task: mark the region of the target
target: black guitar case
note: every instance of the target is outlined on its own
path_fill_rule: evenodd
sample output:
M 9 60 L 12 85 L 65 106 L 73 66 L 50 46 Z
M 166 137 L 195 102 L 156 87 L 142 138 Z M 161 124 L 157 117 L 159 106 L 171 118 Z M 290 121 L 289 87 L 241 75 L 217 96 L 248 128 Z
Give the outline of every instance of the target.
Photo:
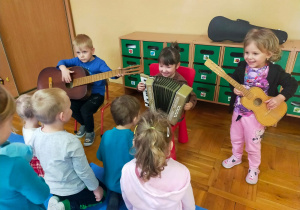
M 257 29 L 263 28 L 265 27 L 261 27 L 249 24 L 249 22 L 244 20 L 239 19 L 235 20 L 231 20 L 222 16 L 217 16 L 212 19 L 208 27 L 208 37 L 212 40 L 216 42 L 224 41 L 225 40 L 229 40 L 235 42 L 243 42 L 244 39 L 248 31 L 254 28 L 259 28 Z M 271 29 L 274 33 L 278 38 L 279 40 L 280 45 L 281 44 L 287 41 L 288 35 L 285 31 Z

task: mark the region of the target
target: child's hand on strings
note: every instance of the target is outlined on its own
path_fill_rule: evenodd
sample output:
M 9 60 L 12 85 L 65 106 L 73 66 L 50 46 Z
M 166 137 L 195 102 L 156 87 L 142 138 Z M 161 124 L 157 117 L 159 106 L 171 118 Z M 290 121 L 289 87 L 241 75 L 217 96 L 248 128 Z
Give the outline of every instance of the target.
M 119 74 L 116 75 L 116 77 L 119 77 L 117 78 L 124 76 L 124 75 L 119 73 Z M 118 69 L 123 69 L 120 67 L 118 67 Z
M 144 83 L 143 82 L 139 82 L 137 88 L 139 91 L 144 91 L 146 87 Z
M 272 98 L 264 102 L 267 103 L 267 108 L 270 110 L 274 109 L 278 106 L 285 100 L 285 96 L 284 96 L 281 94 L 277 95 L 276 97 L 272 97 Z
M 239 89 L 234 88 L 234 93 L 239 96 L 244 96 L 243 92 L 238 90 Z M 245 88 L 247 87 L 243 85 Z
M 65 67 L 67 66 L 62 65 L 60 66 L 59 67 L 60 71 L 61 69 L 62 75 L 62 81 L 68 83 L 69 83 L 73 80 L 72 79 L 70 75 L 72 73 L 74 73 L 74 71 L 70 71 L 70 70 Z
M 189 102 L 185 104 L 184 109 L 186 111 L 190 110 L 193 106 L 193 103 Z
M 103 195 L 103 188 L 99 186 L 96 188 L 97 189 L 93 191 L 93 192 L 95 196 L 96 201 L 100 201 L 102 199 Z

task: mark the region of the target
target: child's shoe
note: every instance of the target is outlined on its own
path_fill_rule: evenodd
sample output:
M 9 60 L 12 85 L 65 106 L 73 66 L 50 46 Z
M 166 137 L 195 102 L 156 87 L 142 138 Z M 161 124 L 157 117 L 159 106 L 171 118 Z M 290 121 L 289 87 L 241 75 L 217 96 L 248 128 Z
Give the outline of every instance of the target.
M 91 146 L 94 142 L 95 137 L 95 133 L 93 132 L 89 132 L 91 133 L 86 133 L 85 141 L 84 142 L 84 146 Z
M 59 202 L 59 198 L 57 196 L 53 196 L 49 199 L 48 206 L 47 210 L 65 210 L 65 207 L 63 203 L 61 202 Z
M 81 125 L 78 132 L 76 134 L 77 139 L 78 138 L 82 138 L 86 133 L 85 129 L 85 125 Z
M 260 172 L 260 170 L 258 169 L 249 169 L 248 171 L 248 175 L 246 177 L 246 182 L 249 184 L 256 184 L 258 180 L 258 175 Z
M 240 164 L 242 161 L 243 160 L 236 158 L 233 154 L 231 157 L 227 159 L 222 162 L 223 167 L 227 168 L 231 168 L 236 165 Z

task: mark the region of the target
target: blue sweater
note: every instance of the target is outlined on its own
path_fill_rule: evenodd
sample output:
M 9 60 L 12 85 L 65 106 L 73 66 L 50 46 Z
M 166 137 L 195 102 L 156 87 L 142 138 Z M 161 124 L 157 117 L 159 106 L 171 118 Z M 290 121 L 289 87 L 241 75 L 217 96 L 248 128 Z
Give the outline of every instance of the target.
M 111 129 L 113 130 L 108 130 L 103 134 L 99 148 L 97 152 L 97 158 L 103 162 L 104 170 L 104 182 L 108 189 L 121 194 L 120 182 L 121 174 L 122 169 L 125 164 L 130 161 L 135 157 L 129 153 L 129 152 L 133 145 L 133 138 L 134 134 L 130 129 L 126 129 L 120 130 L 116 128 Z
M 43 178 L 38 176 L 26 160 L 20 157 L 9 157 L 5 155 L 0 155 L 0 163 L 1 167 L 0 176 L 0 210 L 10 210 L 15 209 L 30 210 L 45 209 L 43 203 L 48 197 L 50 193 L 49 187 L 45 182 Z
M 90 75 L 92 75 L 109 71 L 111 71 L 111 70 L 103 60 L 98 57 L 94 55 L 93 55 L 95 59 L 89 62 L 85 63 L 81 62 L 78 57 L 72 58 L 73 59 L 60 60 L 57 65 L 57 69 L 60 65 L 64 65 L 67 67 L 79 66 L 85 69 L 89 72 Z M 92 94 L 97 93 L 104 96 L 105 94 L 105 80 L 99 80 L 101 81 L 94 82 L 92 88 Z

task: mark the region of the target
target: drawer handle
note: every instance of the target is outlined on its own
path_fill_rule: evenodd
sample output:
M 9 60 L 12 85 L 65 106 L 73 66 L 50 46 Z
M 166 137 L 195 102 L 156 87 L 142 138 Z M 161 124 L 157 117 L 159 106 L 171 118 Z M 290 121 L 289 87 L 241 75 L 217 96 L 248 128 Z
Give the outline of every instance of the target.
M 293 101 L 292 100 L 291 105 L 295 106 L 300 107 L 300 102 Z
M 202 54 L 209 55 L 213 55 L 214 53 L 214 51 L 210 50 L 200 50 L 201 55 Z
M 127 49 L 128 48 L 131 48 L 136 49 L 136 45 L 134 44 L 126 44 Z
M 150 50 L 159 50 L 159 47 L 155 46 L 148 46 L 147 48 Z
M 130 76 L 129 75 L 128 79 L 133 81 L 137 81 L 138 79 L 134 77 Z
M 131 61 L 127 61 L 126 63 L 129 65 L 136 65 L 138 63 Z
M 230 56 L 235 57 L 242 57 L 245 55 L 243 53 L 233 52 L 232 53 L 231 51 Z
M 231 96 L 232 92 L 226 91 L 223 93 L 228 96 Z
M 207 88 L 197 87 L 197 90 L 208 92 L 209 92 L 209 89 Z
M 199 70 L 199 73 L 203 73 L 210 74 L 213 72 L 209 70 Z

